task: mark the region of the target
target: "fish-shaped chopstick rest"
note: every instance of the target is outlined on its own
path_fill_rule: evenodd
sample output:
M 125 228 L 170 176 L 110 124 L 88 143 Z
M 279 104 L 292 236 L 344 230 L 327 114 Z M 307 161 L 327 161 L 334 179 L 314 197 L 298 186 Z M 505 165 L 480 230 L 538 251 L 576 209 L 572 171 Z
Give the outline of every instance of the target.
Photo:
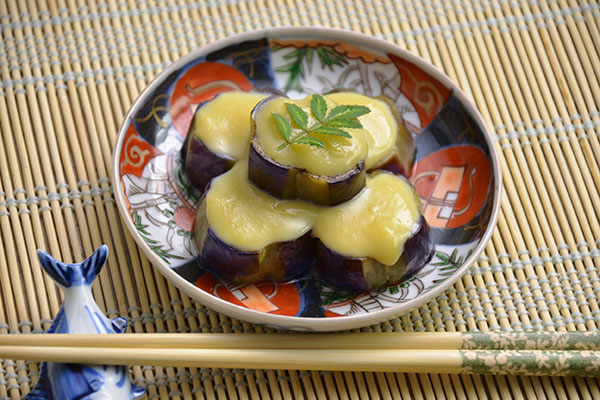
M 87 259 L 81 263 L 69 264 L 58 261 L 42 250 L 38 250 L 38 258 L 44 270 L 59 284 L 64 294 L 64 301 L 52 325 L 46 333 L 58 333 L 99 334 L 122 333 L 126 330 L 127 322 L 122 316 L 111 320 L 105 316 L 96 303 L 92 294 L 91 285 L 105 264 L 108 252 L 107 246 L 102 245 Z M 44 362 L 41 366 L 40 376 L 36 387 L 27 395 L 26 399 L 68 400 L 81 399 L 103 399 L 126 400 L 139 398 L 144 395 L 145 389 L 132 384 L 128 375 L 128 368 L 124 366 L 87 365 Z

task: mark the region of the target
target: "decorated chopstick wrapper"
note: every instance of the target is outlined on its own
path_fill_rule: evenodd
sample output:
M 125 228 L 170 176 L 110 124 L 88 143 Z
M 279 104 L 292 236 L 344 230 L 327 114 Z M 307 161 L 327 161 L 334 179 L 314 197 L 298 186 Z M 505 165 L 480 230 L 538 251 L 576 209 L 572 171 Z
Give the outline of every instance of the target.
M 95 302 L 92 294 L 91 285 L 105 264 L 108 252 L 108 247 L 104 245 L 99 248 L 87 259 L 80 263 L 69 264 L 58 261 L 42 250 L 38 250 L 38 255 L 41 266 L 61 288 L 64 294 L 64 302 L 47 334 L 107 334 L 124 333 L 128 325 L 124 318 L 118 317 L 111 320 L 106 317 Z M 129 378 L 128 368 L 124 366 L 92 365 L 54 362 L 43 362 L 37 385 L 25 398 L 30 399 L 43 399 L 72 400 L 86 398 L 102 398 L 118 400 L 139 398 L 146 392 L 143 388 L 133 385 Z M 44 352 L 37 349 L 42 360 L 47 360 Z M 79 349 L 82 354 L 85 350 Z

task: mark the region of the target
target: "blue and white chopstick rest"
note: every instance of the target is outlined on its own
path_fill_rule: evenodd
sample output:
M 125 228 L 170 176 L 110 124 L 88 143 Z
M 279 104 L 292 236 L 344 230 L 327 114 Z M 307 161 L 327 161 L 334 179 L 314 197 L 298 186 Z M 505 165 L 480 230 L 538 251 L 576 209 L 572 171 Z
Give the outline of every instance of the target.
M 96 334 L 123 333 L 127 326 L 126 320 L 120 317 L 110 320 L 102 312 L 94 300 L 91 289 L 92 284 L 104 265 L 108 254 L 108 246 L 102 245 L 87 259 L 80 263 L 71 264 L 60 262 L 41 250 L 38 250 L 38 257 L 43 269 L 63 288 L 64 300 L 52 326 L 46 333 L 92 333 Z M 45 362 L 41 366 L 39 381 L 34 389 L 27 395 L 26 399 L 68 400 L 83 399 L 101 399 L 126 400 L 140 398 L 146 391 L 130 382 L 127 366 L 86 365 Z

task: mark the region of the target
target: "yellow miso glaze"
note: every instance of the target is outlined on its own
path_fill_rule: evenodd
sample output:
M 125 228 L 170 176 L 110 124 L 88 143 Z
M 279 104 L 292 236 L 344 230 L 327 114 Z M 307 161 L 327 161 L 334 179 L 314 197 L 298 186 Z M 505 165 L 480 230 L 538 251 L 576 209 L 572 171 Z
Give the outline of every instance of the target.
M 319 238 L 327 247 L 347 257 L 371 257 L 386 265 L 394 265 L 403 251 L 405 241 L 410 237 L 421 215 L 419 198 L 412 187 L 404 178 L 385 172 L 368 177 L 366 186 L 355 198 L 334 207 L 322 207 L 306 201 L 278 199 L 255 187 L 247 178 L 247 160 L 240 160 L 230 171 L 213 180 L 206 195 L 206 212 L 209 226 L 220 239 L 240 251 L 259 251 L 273 243 L 295 240 L 312 229 L 314 236 Z
M 420 202 L 415 190 L 409 182 L 399 176 L 387 172 L 383 172 L 367 178 L 366 187 L 356 196 L 351 200 L 336 206 L 320 209 L 313 228 L 313 235 L 321 240 L 325 246 L 344 256 L 357 258 L 368 257 L 373 258 L 385 265 L 392 265 L 397 262 L 403 251 L 406 240 L 412 235 L 421 215 Z
M 376 165 L 388 155 L 396 145 L 398 130 L 398 123 L 391 110 L 389 105 L 384 101 L 366 96 L 362 94 L 350 92 L 340 92 L 326 95 L 325 98 L 330 99 L 339 104 L 363 105 L 370 109 L 370 113 L 358 117 L 359 122 L 363 125 L 363 130 L 368 147 L 368 153 L 365 161 L 365 165 L 367 170 Z M 356 129 L 348 129 L 349 133 L 354 136 Z
M 365 159 L 369 148 L 362 129 L 351 129 L 352 138 L 314 133 L 310 135 L 316 137 L 325 144 L 324 149 L 304 144 L 294 144 L 286 146 L 283 150 L 277 151 L 278 147 L 285 142 L 280 133 L 272 113 L 277 113 L 288 120 L 293 129 L 292 135 L 299 133 L 300 129 L 296 126 L 288 112 L 285 103 L 294 103 L 307 113 L 309 127 L 318 122 L 311 112 L 311 104 L 312 96 L 308 96 L 300 100 L 293 100 L 281 97 L 274 98 L 264 103 L 255 111 L 254 118 L 258 143 L 266 154 L 280 164 L 308 170 L 310 172 L 318 175 L 333 176 L 339 175 L 348 171 L 361 161 Z M 325 96 L 329 111 L 334 108 L 337 104 Z
M 313 226 L 317 207 L 312 203 L 296 200 L 284 200 L 275 198 L 251 184 L 247 177 L 247 160 L 239 160 L 231 170 L 213 180 L 206 195 L 206 209 L 207 219 L 210 227 L 219 238 L 231 246 L 242 251 L 259 251 L 272 243 L 290 241 L 298 238 L 310 230 Z
M 253 92 L 232 91 L 221 93 L 213 99 L 200 106 L 193 119 L 190 131 L 203 142 L 206 147 L 214 153 L 231 157 L 235 159 L 246 158 L 249 150 L 249 142 L 251 131 L 251 112 L 258 102 L 268 95 Z

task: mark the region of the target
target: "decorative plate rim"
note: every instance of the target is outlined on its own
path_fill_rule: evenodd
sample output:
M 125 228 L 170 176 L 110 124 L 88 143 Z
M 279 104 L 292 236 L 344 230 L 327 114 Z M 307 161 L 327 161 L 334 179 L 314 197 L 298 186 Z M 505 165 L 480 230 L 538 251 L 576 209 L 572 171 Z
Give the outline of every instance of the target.
M 422 58 L 397 45 L 375 37 L 356 32 L 333 28 L 317 27 L 282 27 L 256 30 L 226 37 L 196 49 L 175 61 L 162 71 L 144 88 L 130 107 L 119 128 L 113 155 L 113 191 L 118 209 L 127 228 L 137 244 L 155 267 L 173 284 L 193 299 L 198 301 L 207 307 L 231 317 L 253 323 L 287 329 L 296 330 L 331 331 L 358 328 L 381 322 L 406 313 L 438 296 L 463 276 L 480 255 L 492 235 L 499 214 L 502 189 L 502 180 L 499 156 L 492 136 L 482 116 L 463 91 L 440 70 Z M 132 219 L 128 217 L 128 211 L 125 206 L 123 187 L 119 173 L 119 157 L 123 148 L 123 141 L 133 114 L 139 107 L 148 94 L 153 92 L 172 72 L 205 55 L 233 43 L 249 40 L 282 36 L 308 38 L 312 37 L 348 41 L 380 50 L 386 53 L 395 54 L 421 68 L 453 92 L 480 128 L 489 150 L 491 167 L 494 179 L 493 203 L 489 222 L 479 242 L 461 266 L 450 276 L 424 293 L 397 305 L 369 313 L 331 318 L 300 317 L 272 314 L 243 307 L 206 293 L 164 264 L 143 239 L 136 231 Z

